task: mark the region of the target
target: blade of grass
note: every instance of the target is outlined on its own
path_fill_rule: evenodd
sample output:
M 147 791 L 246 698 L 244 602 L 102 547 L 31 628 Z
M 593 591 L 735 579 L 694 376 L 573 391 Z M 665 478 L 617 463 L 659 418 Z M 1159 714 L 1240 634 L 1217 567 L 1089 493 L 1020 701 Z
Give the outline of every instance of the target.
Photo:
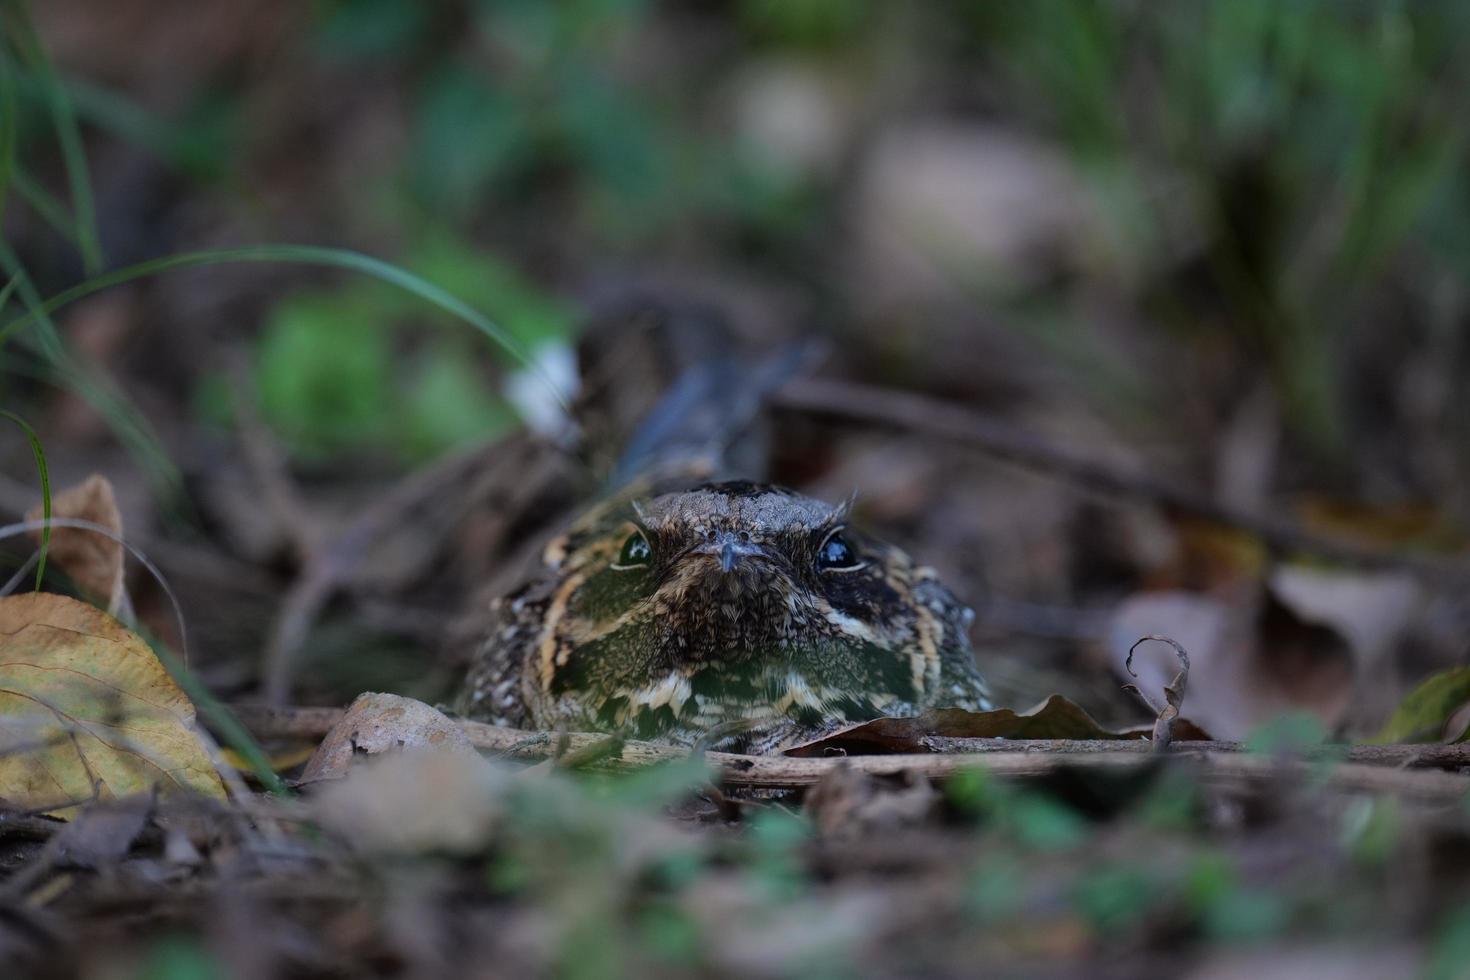
M 47 358 L 64 358 L 65 348 L 19 257 L 4 238 L 0 238 L 0 267 L 10 278 L 8 289 L 12 286 L 29 312 L 24 318 L 27 323 L 33 320 L 37 323 L 37 329 L 33 337 Z M 0 331 L 0 348 L 10 334 Z
M 15 151 L 17 140 L 17 99 L 14 79 L 11 72 L 10 57 L 4 45 L 0 43 L 0 221 L 3 221 L 5 204 L 7 199 L 10 179 L 14 167 Z
M 81 246 L 76 237 L 75 223 L 63 204 L 32 179 L 20 167 L 12 167 L 10 172 L 11 184 L 19 197 L 27 204 L 66 241 L 75 247 Z
M 548 386 L 563 409 L 569 410 L 568 400 L 542 365 L 526 353 L 511 335 L 493 321 L 444 289 L 403 268 L 364 254 L 343 249 L 318 246 L 269 244 L 183 253 L 147 261 L 91 278 L 46 300 L 28 313 L 15 318 L 0 326 L 0 344 L 27 324 L 82 298 L 110 287 L 172 270 L 235 262 L 316 265 L 361 273 L 402 289 L 469 324 L 535 374 Z
M 152 155 L 167 167 L 197 180 L 206 181 L 232 179 L 226 170 L 217 170 L 213 164 L 201 163 L 200 149 L 207 149 L 208 138 L 186 122 L 161 116 L 123 94 L 79 79 L 66 79 L 64 83 L 78 116 L 88 124 Z
M 87 275 L 96 275 L 105 265 L 98 232 L 93 194 L 80 132 L 69 96 L 57 75 L 30 17 L 28 6 L 23 0 L 9 0 L 5 6 L 12 14 L 16 30 L 14 39 L 41 82 L 66 171 L 75 221 L 75 236 Z
M 23 318 L 27 323 L 35 321 L 37 327 L 32 336 L 55 381 L 72 390 L 95 408 L 115 431 L 119 439 L 143 464 L 156 489 L 174 496 L 182 482 L 177 470 L 148 422 L 125 397 L 111 390 L 106 380 L 71 357 L 21 262 L 7 242 L 0 237 L 0 269 L 9 274 L 23 304 L 29 312 Z M 3 347 L 5 331 L 0 331 L 0 347 Z
M 273 796 L 288 797 L 292 794 L 270 763 L 269 756 L 228 707 L 214 695 L 202 681 L 170 650 L 160 642 L 140 631 L 139 635 L 144 637 L 166 668 L 193 702 L 199 712 L 219 734 L 220 738 L 242 758 L 259 781 Z M 160 574 L 155 568 L 151 570 L 156 577 Z
M 187 125 L 156 114 L 124 94 L 75 78 L 60 79 L 76 116 L 81 122 L 146 152 L 171 169 L 193 176 L 200 176 L 190 170 L 190 153 L 196 137 Z M 22 66 L 17 66 L 12 79 L 15 97 L 21 105 L 46 107 L 47 94 L 41 81 Z
M 2 289 L 0 287 L 0 313 L 2 313 L 10 300 L 11 295 L 19 284 L 20 278 L 20 273 L 13 274 Z
M 48 469 L 43 448 L 35 430 L 19 414 L 6 410 L 0 410 L 0 417 L 8 419 L 20 427 L 30 444 L 38 471 L 42 490 L 43 520 L 41 541 L 35 576 L 35 590 L 40 591 L 44 575 L 51 534 L 52 499 L 51 495 Z

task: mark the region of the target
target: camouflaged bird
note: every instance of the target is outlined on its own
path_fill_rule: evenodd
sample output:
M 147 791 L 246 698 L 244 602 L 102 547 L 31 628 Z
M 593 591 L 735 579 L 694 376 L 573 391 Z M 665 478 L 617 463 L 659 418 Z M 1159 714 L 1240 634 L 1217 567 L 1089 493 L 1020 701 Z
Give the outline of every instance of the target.
M 494 603 L 491 625 L 474 657 L 458 710 L 467 717 L 521 727 L 615 732 L 690 745 L 720 732 L 742 732 L 734 743 L 748 751 L 767 751 L 799 735 L 887 715 L 910 715 L 936 705 L 985 710 L 990 704 L 966 634 L 973 615 L 926 569 L 899 550 L 849 529 L 847 506 L 833 506 L 776 486 L 747 482 L 723 482 L 600 506 L 546 549 L 542 571 L 523 589 Z

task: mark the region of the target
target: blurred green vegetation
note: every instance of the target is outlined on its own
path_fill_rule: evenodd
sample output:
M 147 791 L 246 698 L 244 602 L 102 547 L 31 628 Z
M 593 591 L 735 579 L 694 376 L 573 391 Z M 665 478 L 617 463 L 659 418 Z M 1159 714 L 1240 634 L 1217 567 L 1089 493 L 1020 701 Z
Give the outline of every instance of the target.
M 1342 449 L 1345 436 L 1337 358 L 1353 312 L 1412 247 L 1412 283 L 1421 288 L 1467 271 L 1464 236 L 1470 214 L 1470 186 L 1465 179 L 1467 118 L 1457 102 L 1468 76 L 1464 48 L 1470 8 L 1455 3 L 1199 2 L 1153 5 L 1064 2 L 961 5 L 975 28 L 999 49 L 1023 113 L 1065 144 L 1111 210 L 1119 239 L 1145 258 L 1167 251 L 1169 196 L 1185 195 L 1205 234 L 1204 283 L 1160 280 L 1145 308 L 1163 329 L 1189 330 L 1217 322 L 1232 341 L 1260 353 L 1300 432 L 1319 448 Z
M 495 394 L 494 378 L 476 366 L 474 338 L 454 333 L 452 317 L 445 313 L 426 313 L 415 299 L 378 281 L 363 280 L 344 286 L 297 293 L 276 305 L 263 327 L 255 361 L 258 394 L 265 417 L 295 451 L 314 457 L 352 448 L 388 447 L 411 461 L 434 456 L 445 448 L 498 435 L 516 424 L 515 410 Z M 410 251 L 404 263 L 478 310 L 486 311 L 528 352 L 564 339 L 572 332 L 573 311 L 532 286 L 514 270 L 456 240 L 440 237 Z
M 580 311 L 554 297 L 600 262 L 685 254 L 786 279 L 839 319 L 865 315 L 850 265 L 833 259 L 851 237 L 854 175 L 863 171 L 868 142 L 905 117 L 997 126 L 1048 145 L 1082 179 L 1100 225 L 1078 222 L 1086 269 L 1021 286 L 991 281 L 961 253 L 939 257 L 975 303 L 1030 338 L 1100 401 L 1138 396 L 1153 419 L 1177 392 L 1168 379 L 1139 376 L 1115 350 L 1089 355 L 1098 294 L 1162 339 L 1221 355 L 1222 372 L 1259 370 L 1274 388 L 1297 449 L 1332 468 L 1351 464 L 1353 430 L 1372 406 L 1350 364 L 1372 332 L 1396 330 L 1419 344 L 1462 350 L 1470 199 L 1463 91 L 1470 9 L 1459 3 L 1072 0 L 903 6 L 832 0 L 739 0 L 681 12 L 639 0 L 472 0 L 428 5 L 412 0 L 318 0 L 289 30 L 282 58 L 327 89 L 365 83 L 393 96 L 374 110 L 397 127 L 342 201 L 321 207 L 321 239 L 390 239 L 389 257 L 499 319 L 530 348 L 567 341 Z M 412 461 L 511 426 L 517 410 L 495 393 L 513 363 L 466 340 L 425 332 L 433 318 L 372 285 L 331 283 L 284 291 L 251 342 L 262 412 L 294 451 L 313 458 L 378 449 Z M 109 230 L 97 224 L 82 137 L 104 134 L 153 155 L 195 190 L 258 212 L 262 191 L 253 163 L 290 125 L 260 126 L 259 80 L 220 70 L 160 114 L 123 88 L 54 69 L 22 3 L 5 0 L 6 51 L 0 76 L 0 189 L 67 243 L 84 275 L 107 266 Z M 796 66 L 827 90 L 830 120 L 782 123 L 796 142 L 832 123 L 832 159 L 792 155 L 741 117 L 754 75 L 770 78 Z M 904 317 L 867 324 L 875 350 L 910 349 L 880 334 L 904 329 Z M 776 85 L 758 112 L 786 112 L 796 95 Z M 75 278 L 48 268 L 48 291 Z M 1453 411 L 1470 416 L 1470 403 L 1454 394 Z M 16 289 L 4 315 L 26 309 Z

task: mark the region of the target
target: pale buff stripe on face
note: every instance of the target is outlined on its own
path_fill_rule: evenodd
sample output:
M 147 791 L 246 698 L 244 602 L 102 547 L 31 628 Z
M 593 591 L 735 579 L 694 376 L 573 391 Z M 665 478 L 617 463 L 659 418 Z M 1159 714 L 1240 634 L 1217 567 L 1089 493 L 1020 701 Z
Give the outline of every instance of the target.
M 569 576 L 554 595 L 546 613 L 538 645 L 538 676 L 542 691 L 549 693 L 556 666 L 564 666 L 571 650 L 570 644 L 558 655 L 558 627 L 566 613 L 573 595 L 586 579 L 585 573 L 577 573 Z

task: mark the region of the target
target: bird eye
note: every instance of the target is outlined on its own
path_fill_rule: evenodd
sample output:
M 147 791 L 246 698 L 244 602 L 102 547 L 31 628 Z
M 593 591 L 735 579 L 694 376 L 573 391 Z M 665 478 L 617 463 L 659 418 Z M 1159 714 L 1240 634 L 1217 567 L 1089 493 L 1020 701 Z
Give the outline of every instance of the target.
M 824 540 L 818 551 L 818 567 L 823 570 L 850 570 L 860 565 L 855 552 L 839 531 L 835 531 Z
M 642 532 L 636 530 L 625 541 L 613 568 L 623 569 L 646 566 L 651 562 L 651 547 Z

